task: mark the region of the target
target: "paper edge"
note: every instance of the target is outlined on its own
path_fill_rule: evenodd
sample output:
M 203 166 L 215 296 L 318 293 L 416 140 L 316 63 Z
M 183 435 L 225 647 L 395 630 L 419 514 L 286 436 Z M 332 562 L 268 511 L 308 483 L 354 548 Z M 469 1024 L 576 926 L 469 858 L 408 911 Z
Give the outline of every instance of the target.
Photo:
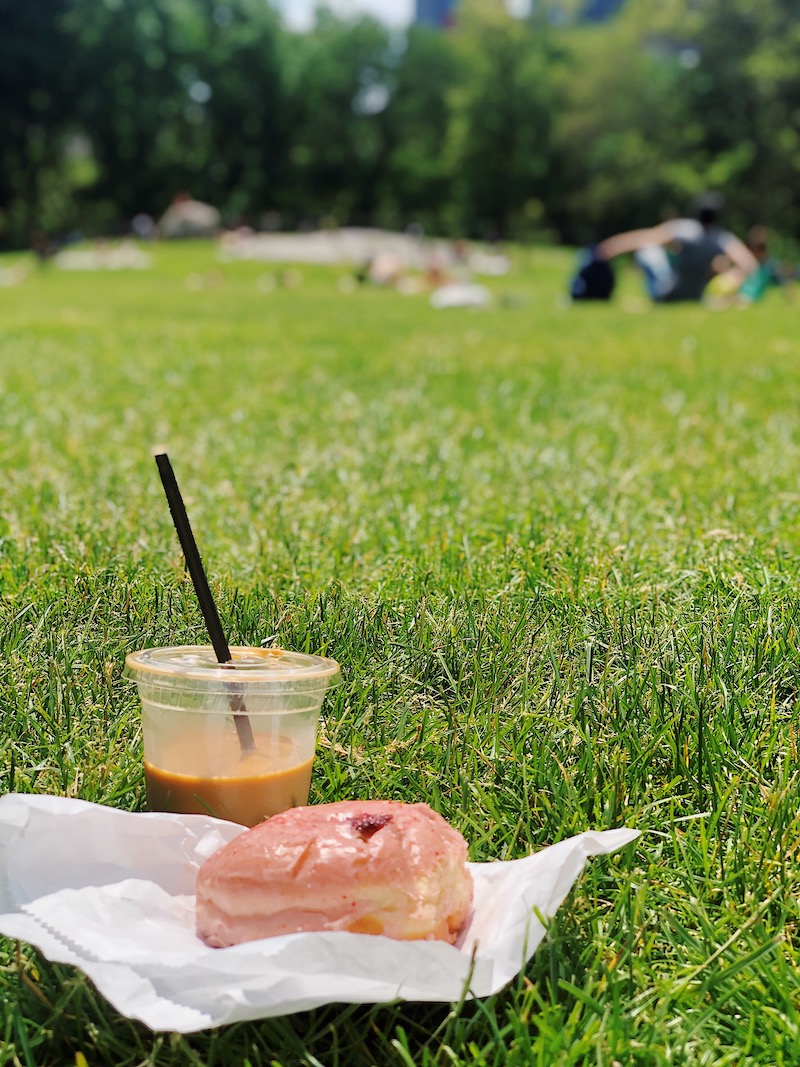
M 14 901 L 17 911 L 0 914 L 0 923 L 21 918 L 35 925 L 34 938 L 25 933 L 7 935 L 29 942 L 51 962 L 67 964 L 81 970 L 97 987 L 102 996 L 123 1016 L 139 1021 L 155 1032 L 163 1032 L 154 1020 L 162 1013 L 158 1011 L 139 1011 L 123 1007 L 102 988 L 102 971 L 120 969 L 151 989 L 155 1008 L 159 1002 L 174 1008 L 178 1014 L 196 1015 L 194 1022 L 185 1021 L 169 1028 L 179 1033 L 193 1033 L 230 1023 L 282 1016 L 333 1004 L 387 1004 L 396 1001 L 411 1003 L 453 1003 L 452 998 L 409 999 L 402 994 L 403 982 L 398 983 L 396 996 L 388 1000 L 376 1000 L 367 996 L 340 1000 L 318 995 L 246 1011 L 233 1013 L 220 1019 L 160 993 L 135 965 L 87 957 L 87 950 L 27 911 L 26 906 Z M 602 830 L 588 830 L 545 846 L 515 860 L 470 862 L 468 868 L 478 874 L 501 865 L 505 868 L 542 862 L 551 850 L 564 851 L 578 869 L 565 878 L 566 888 L 545 918 L 552 918 L 580 877 L 589 858 L 612 854 L 639 838 L 643 831 L 628 826 Z M 165 820 L 194 830 L 210 824 L 237 825 L 208 816 L 185 816 L 168 813 L 131 812 L 75 798 L 63 798 L 40 794 L 9 793 L 0 798 L 0 828 L 11 826 L 12 832 L 8 844 L 25 832 L 32 807 L 57 818 L 59 814 L 52 806 L 67 806 L 73 812 L 100 809 L 105 817 L 141 820 L 142 816 Z M 486 998 L 499 992 L 527 966 L 547 932 L 545 927 L 530 949 L 526 940 L 522 959 L 514 972 L 495 975 L 496 961 L 480 956 L 479 944 L 474 956 L 489 972 L 489 983 L 481 982 L 477 991 L 472 989 L 472 972 L 468 973 L 471 987 L 463 994 L 467 1000 Z M 29 816 L 22 822 L 4 819 L 4 807 Z M 469 948 L 451 946 L 462 957 L 473 958 L 474 941 Z M 282 935 L 281 940 L 313 937 L 316 931 Z M 367 936 L 341 931 L 328 931 L 346 939 Z M 186 820 L 198 821 L 197 827 L 187 827 Z M 536 916 L 532 909 L 528 914 L 528 923 Z M 173 970 L 179 973 L 183 965 L 175 965 Z

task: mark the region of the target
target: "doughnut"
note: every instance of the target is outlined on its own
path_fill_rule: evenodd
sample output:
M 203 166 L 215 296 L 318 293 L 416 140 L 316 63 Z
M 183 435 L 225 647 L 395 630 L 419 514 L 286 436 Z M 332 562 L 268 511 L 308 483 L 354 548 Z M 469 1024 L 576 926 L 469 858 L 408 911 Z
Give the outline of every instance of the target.
M 301 931 L 344 931 L 385 936 L 401 940 L 443 940 L 453 944 L 471 909 L 473 885 L 467 866 L 467 846 L 463 837 L 425 803 L 408 804 L 394 801 L 349 801 L 289 809 L 246 831 L 204 861 L 198 870 L 196 888 L 196 933 L 211 947 L 226 947 L 252 940 Z

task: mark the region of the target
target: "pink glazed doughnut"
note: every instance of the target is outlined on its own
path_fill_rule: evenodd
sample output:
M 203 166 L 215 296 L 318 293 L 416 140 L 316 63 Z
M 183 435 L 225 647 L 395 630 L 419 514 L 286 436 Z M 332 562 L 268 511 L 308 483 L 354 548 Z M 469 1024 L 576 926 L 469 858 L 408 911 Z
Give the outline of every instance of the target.
M 453 944 L 471 909 L 473 885 L 467 866 L 467 846 L 464 838 L 426 804 L 407 804 L 391 801 L 351 801 L 290 809 L 236 837 L 202 864 L 197 874 L 196 933 L 211 947 L 225 947 L 252 940 L 301 931 L 337 930 L 381 935 L 400 940 L 443 940 Z

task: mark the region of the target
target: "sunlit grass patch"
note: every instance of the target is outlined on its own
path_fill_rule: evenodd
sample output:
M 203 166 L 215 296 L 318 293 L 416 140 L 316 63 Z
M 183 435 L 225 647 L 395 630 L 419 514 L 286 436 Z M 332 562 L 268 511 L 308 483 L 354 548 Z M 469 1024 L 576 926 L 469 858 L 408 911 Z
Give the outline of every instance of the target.
M 202 640 L 202 620 L 183 568 L 151 453 L 154 443 L 168 446 L 232 644 L 276 635 L 286 646 L 339 659 L 345 681 L 326 706 L 312 785 L 313 801 L 375 796 L 429 801 L 466 834 L 474 860 L 509 859 L 584 829 L 631 825 L 645 831 L 634 847 L 590 865 L 527 971 L 502 995 L 458 1009 L 415 1005 L 343 1007 L 186 1038 L 153 1035 L 116 1014 L 80 975 L 7 943 L 3 957 L 4 1054 L 26 1064 L 94 1063 L 425 1064 L 795 1063 L 798 1059 L 797 865 L 798 500 L 800 380 L 793 308 L 776 297 L 743 312 L 713 313 L 699 307 L 645 309 L 629 276 L 613 306 L 565 308 L 561 299 L 571 259 L 555 250 L 518 250 L 512 275 L 490 281 L 498 303 L 488 312 L 435 312 L 424 297 L 364 289 L 342 293 L 336 270 L 301 267 L 299 287 L 260 286 L 263 264 L 217 264 L 210 246 L 156 247 L 153 271 L 73 276 L 46 269 L 0 294 L 0 555 L 4 788 L 67 795 L 138 810 L 144 799 L 136 694 L 120 679 L 124 654 L 137 647 Z

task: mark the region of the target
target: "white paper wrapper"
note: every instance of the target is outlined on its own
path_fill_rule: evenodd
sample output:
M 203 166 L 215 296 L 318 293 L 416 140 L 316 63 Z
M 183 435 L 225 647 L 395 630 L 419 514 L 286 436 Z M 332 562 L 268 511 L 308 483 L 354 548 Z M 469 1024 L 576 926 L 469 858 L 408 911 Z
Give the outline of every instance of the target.
M 590 856 L 611 853 L 639 836 L 635 829 L 586 832 L 520 860 L 470 865 L 475 881 L 474 914 L 456 946 L 435 942 L 400 942 L 381 937 L 340 932 L 291 934 L 223 949 L 208 949 L 194 934 L 194 886 L 196 869 L 205 858 L 243 831 L 243 827 L 208 817 L 155 813 L 133 814 L 76 800 L 37 795 L 8 794 L 0 799 L 0 933 L 35 944 L 50 960 L 80 967 L 117 1010 L 158 1030 L 189 1032 L 232 1022 L 286 1014 L 336 1002 L 367 1003 L 406 1000 L 451 1002 L 459 999 L 468 981 L 470 996 L 483 997 L 498 991 L 520 971 L 541 941 L 545 931 L 535 912 L 549 919 L 557 910 Z

